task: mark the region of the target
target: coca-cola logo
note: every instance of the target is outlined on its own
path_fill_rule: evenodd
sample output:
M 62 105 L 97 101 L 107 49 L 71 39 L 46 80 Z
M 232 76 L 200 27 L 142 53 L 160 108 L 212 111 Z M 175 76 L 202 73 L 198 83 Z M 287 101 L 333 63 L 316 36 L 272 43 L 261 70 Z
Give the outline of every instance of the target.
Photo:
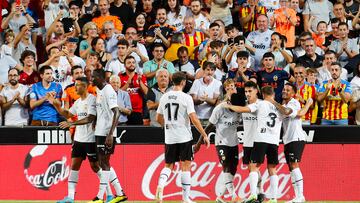
M 48 147 L 47 145 L 38 145 L 33 147 L 27 155 L 24 162 L 24 174 L 26 179 L 30 184 L 36 188 L 44 190 L 48 190 L 51 186 L 55 185 L 64 180 L 68 177 L 70 169 L 67 163 L 67 159 L 65 155 L 60 160 L 53 160 L 49 161 L 46 168 L 41 169 L 43 172 L 35 174 L 30 174 L 31 168 L 39 168 L 39 167 L 30 163 L 34 162 L 34 158 L 41 158 L 44 154 Z
M 220 195 L 220 191 L 223 186 L 222 177 L 221 179 L 222 167 L 217 159 L 216 161 L 192 162 L 191 169 L 191 183 L 192 187 L 190 195 L 192 199 L 198 198 L 209 199 L 213 196 L 209 191 L 215 191 L 216 195 Z M 141 189 L 144 196 L 149 199 L 154 199 L 156 187 L 150 187 L 157 184 L 159 173 L 163 166 L 164 160 L 164 154 L 161 154 L 149 165 L 142 179 Z M 291 182 L 286 163 L 284 153 L 279 153 L 279 165 L 277 166 L 277 170 L 279 179 L 278 198 L 284 197 L 288 198 L 288 194 L 291 187 Z M 248 169 L 246 165 L 240 164 L 239 165 L 237 173 L 234 177 L 234 188 L 239 197 L 244 198 L 248 197 L 250 193 L 249 188 L 249 184 Z M 182 194 L 181 189 L 181 170 L 179 165 L 175 164 L 174 168 L 165 186 L 170 185 L 176 185 L 180 190 L 172 190 L 164 189 L 164 199 L 177 197 L 181 197 Z M 267 193 L 269 189 L 269 175 L 264 166 L 264 171 L 261 172 L 262 176 L 262 183 L 265 193 Z M 239 152 L 239 156 L 240 162 L 243 156 L 243 152 Z M 215 188 L 208 188 L 213 187 Z

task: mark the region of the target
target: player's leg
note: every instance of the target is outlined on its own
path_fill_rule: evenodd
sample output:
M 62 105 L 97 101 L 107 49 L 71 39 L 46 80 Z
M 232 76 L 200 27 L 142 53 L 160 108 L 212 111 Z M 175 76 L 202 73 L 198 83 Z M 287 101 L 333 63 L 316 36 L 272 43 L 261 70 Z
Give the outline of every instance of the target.
M 194 202 L 190 199 L 191 183 L 191 175 L 190 170 L 191 166 L 191 162 L 193 159 L 192 145 L 192 141 L 189 141 L 189 142 L 178 144 L 179 148 L 179 154 L 181 169 L 181 180 L 183 191 L 183 203 L 192 203 Z
M 224 168 L 227 168 L 226 163 L 224 163 L 225 160 L 227 156 L 226 157 L 225 150 L 225 146 L 218 145 L 217 147 L 216 145 L 216 150 L 218 155 L 219 161 L 221 164 L 223 168 L 223 170 L 221 174 L 219 175 L 221 176 L 220 179 L 222 181 L 220 185 L 220 188 L 218 196 L 217 194 L 216 202 L 219 203 L 223 203 L 227 202 L 223 199 L 225 197 L 223 197 L 227 189 L 225 184 L 226 182 L 226 169 Z
M 264 200 L 265 194 L 264 196 L 264 191 L 262 185 L 262 177 L 260 171 L 261 170 L 257 170 L 258 174 L 257 191 L 257 198 L 259 202 L 262 202 Z M 251 171 L 249 166 L 251 153 L 253 149 L 253 147 L 243 147 L 243 156 L 242 161 L 243 159 L 243 165 L 247 165 L 248 166 L 249 174 Z M 260 164 L 259 163 L 258 168 L 260 168 Z
M 275 202 L 277 201 L 278 185 L 279 181 L 276 170 L 276 167 L 279 162 L 278 159 L 278 146 L 273 144 L 268 144 L 267 151 L 266 153 L 268 162 L 267 164 L 267 168 L 269 173 L 270 179 L 269 199 L 270 199 L 269 202 Z
M 238 196 L 235 191 L 233 182 L 235 174 L 236 174 L 237 168 L 239 161 L 238 157 L 239 153 L 238 146 L 233 146 L 235 147 L 229 147 L 229 153 L 228 157 L 230 157 L 229 161 L 229 165 L 227 170 L 226 183 L 226 187 L 229 193 L 232 197 L 232 202 L 235 203 L 240 203 L 241 201 L 241 200 Z

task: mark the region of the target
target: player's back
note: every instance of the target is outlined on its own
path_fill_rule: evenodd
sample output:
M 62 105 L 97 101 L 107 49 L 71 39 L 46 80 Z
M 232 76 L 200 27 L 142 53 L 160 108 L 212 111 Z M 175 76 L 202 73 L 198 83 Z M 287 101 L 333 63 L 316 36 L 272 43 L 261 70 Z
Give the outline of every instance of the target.
M 261 142 L 278 145 L 279 144 L 281 128 L 282 123 L 282 119 L 280 116 L 280 114 L 274 105 L 268 101 L 264 100 L 260 101 L 259 100 L 257 112 L 258 126 L 257 130 L 258 132 L 256 139 L 255 137 L 255 142 Z
M 284 144 L 287 144 L 293 141 L 301 141 L 305 140 L 306 134 L 302 127 L 302 123 L 301 118 L 297 117 L 297 113 L 301 108 L 300 102 L 293 98 L 284 106 L 291 109 L 292 109 L 292 113 L 288 116 L 283 118 L 283 128 L 284 132 L 283 139 Z
M 243 122 L 244 133 L 243 138 L 243 146 L 246 147 L 253 147 L 253 143 L 257 133 L 258 132 L 254 129 L 257 129 L 258 123 L 257 113 L 255 112 L 251 113 L 243 113 L 241 114 Z M 261 100 L 259 99 L 258 99 L 253 103 L 248 105 L 255 106 L 257 108 L 258 105 Z
M 193 101 L 191 96 L 181 91 L 175 91 L 173 90 L 166 93 L 161 97 L 158 108 L 157 113 L 162 114 L 164 118 L 165 140 L 165 144 L 183 143 L 192 140 L 192 136 L 190 124 L 189 114 L 195 112 L 194 107 Z

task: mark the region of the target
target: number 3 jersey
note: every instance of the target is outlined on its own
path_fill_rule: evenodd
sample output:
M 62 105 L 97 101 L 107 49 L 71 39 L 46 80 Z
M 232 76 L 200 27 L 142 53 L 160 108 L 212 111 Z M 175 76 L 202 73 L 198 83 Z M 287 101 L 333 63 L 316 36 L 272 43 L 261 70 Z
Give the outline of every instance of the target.
M 256 103 L 250 104 L 247 106 L 250 108 L 251 112 L 256 112 L 258 121 L 257 132 L 254 139 L 254 142 L 261 142 L 271 144 L 279 145 L 281 128 L 282 124 L 282 120 L 281 116 L 279 112 L 273 104 L 268 101 L 264 100 L 263 100 Z
M 191 129 L 189 115 L 191 113 L 195 113 L 194 107 L 193 100 L 191 96 L 181 91 L 169 91 L 162 96 L 159 102 L 159 107 L 158 105 L 157 113 L 163 115 L 164 121 L 165 139 L 165 143 L 168 144 L 184 143 L 193 140 Z
M 237 135 L 237 127 L 239 126 L 240 122 L 240 114 L 230 111 L 229 109 L 223 108 L 224 103 L 217 105 L 214 109 L 209 120 L 210 123 L 216 126 L 215 145 L 228 146 L 233 147 L 238 145 L 239 143 Z

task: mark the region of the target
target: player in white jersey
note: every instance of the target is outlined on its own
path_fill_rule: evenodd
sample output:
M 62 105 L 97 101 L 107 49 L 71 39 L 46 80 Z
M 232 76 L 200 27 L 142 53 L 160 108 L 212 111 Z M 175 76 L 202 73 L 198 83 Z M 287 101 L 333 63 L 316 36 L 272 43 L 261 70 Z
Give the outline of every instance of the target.
M 92 124 L 96 117 L 96 98 L 91 93 L 90 95 L 87 91 L 89 81 L 85 77 L 80 77 L 76 79 L 75 86 L 76 92 L 80 97 L 69 110 L 63 109 L 61 107 L 61 103 L 53 97 L 50 97 L 49 100 L 60 114 L 66 118 L 72 118 L 77 115 L 78 120 L 74 122 L 69 122 L 65 121 L 60 123 L 60 128 L 67 128 L 74 125 L 76 126 L 76 128 L 73 145 L 72 146 L 72 153 L 71 155 L 72 159 L 71 168 L 68 180 L 68 195 L 62 200 L 58 201 L 58 203 L 68 203 L 74 202 L 75 191 L 78 180 L 79 175 L 79 171 L 83 160 L 85 160 L 87 156 L 90 163 L 91 169 L 100 177 L 101 170 L 97 161 L 95 138 L 93 129 Z M 108 189 L 111 190 L 111 189 L 108 185 Z
M 116 141 L 115 140 L 117 133 L 116 128 L 118 120 L 120 114 L 118 105 L 117 104 L 117 95 L 111 85 L 106 83 L 105 78 L 105 71 L 102 69 L 97 69 L 93 71 L 93 84 L 98 88 L 97 92 L 96 103 L 96 109 L 97 115 L 95 133 L 95 138 L 97 149 L 97 154 L 99 161 L 100 166 L 102 169 L 100 180 L 99 192 L 95 198 L 90 202 L 95 203 L 103 203 L 103 198 L 107 183 L 108 183 L 110 179 L 111 182 L 115 181 L 119 184 L 114 185 L 116 193 L 116 195 L 113 200 L 110 201 L 110 203 L 115 203 L 125 201 L 127 200 L 127 196 L 123 192 L 120 184 L 118 178 L 114 174 L 113 170 L 111 170 L 110 161 L 110 156 L 114 153 Z
M 176 162 L 180 161 L 181 169 L 181 180 L 183 191 L 183 203 L 194 203 L 190 199 L 191 177 L 190 173 L 191 161 L 193 160 L 192 143 L 192 135 L 190 123 L 190 120 L 204 138 L 205 142 L 209 148 L 209 140 L 195 112 L 192 97 L 182 91 L 186 84 L 186 74 L 182 72 L 173 73 L 172 79 L 174 84 L 174 89 L 166 93 L 161 97 L 157 111 L 156 119 L 159 124 L 164 127 L 165 137 L 165 165 L 160 174 L 155 198 L 157 202 L 162 202 L 163 196 L 163 190 L 166 183 Z
M 227 190 L 232 198 L 231 202 L 235 203 L 240 202 L 240 199 L 235 192 L 233 183 L 234 175 L 236 174 L 238 163 L 238 158 L 239 152 L 238 147 L 239 141 L 237 135 L 237 128 L 240 123 L 240 114 L 237 113 L 226 108 L 223 107 L 226 102 L 231 102 L 232 105 L 241 105 L 240 102 L 241 102 L 240 95 L 236 93 L 236 88 L 234 79 L 228 79 L 224 82 L 224 86 L 226 93 L 226 97 L 224 102 L 216 106 L 212 112 L 209 120 L 209 124 L 206 126 L 205 131 L 208 134 L 216 129 L 215 138 L 215 144 L 218 156 L 223 169 L 223 173 L 221 174 L 223 182 L 220 192 L 216 199 L 216 203 L 225 203 L 223 196 Z M 203 140 L 201 136 L 194 148 L 194 154 L 199 150 Z
M 280 134 L 282 121 L 279 112 L 272 102 L 274 102 L 274 98 L 275 94 L 273 88 L 269 86 L 264 86 L 261 90 L 264 100 L 249 105 L 245 107 L 228 105 L 226 107 L 234 111 L 244 113 L 252 113 L 256 112 L 258 124 L 254 141 L 253 149 L 251 153 L 249 166 L 250 170 L 249 178 L 250 180 L 250 196 L 247 202 L 253 202 L 257 201 L 257 185 L 259 173 L 258 172 L 261 165 L 264 162 L 265 154 L 267 158 L 267 166 L 270 177 L 270 191 L 268 195 L 269 201 L 271 203 L 277 202 L 278 177 L 276 173 L 276 166 L 278 163 L 278 147 L 280 139 Z
M 295 193 L 295 198 L 288 203 L 295 203 L 306 202 L 303 194 L 303 177 L 299 167 L 299 163 L 301 160 L 302 155 L 305 145 L 305 140 L 306 134 L 302 127 L 301 117 L 306 114 L 313 102 L 311 98 L 307 101 L 304 107 L 302 109 L 299 102 L 294 98 L 296 94 L 297 90 L 296 86 L 290 83 L 286 83 L 284 87 L 282 92 L 283 104 L 283 108 L 279 103 L 275 103 L 278 109 L 283 109 L 280 111 L 285 111 L 285 107 L 291 110 L 286 115 L 283 120 L 283 127 L 284 133 L 283 137 L 285 157 L 290 171 L 292 183 Z

